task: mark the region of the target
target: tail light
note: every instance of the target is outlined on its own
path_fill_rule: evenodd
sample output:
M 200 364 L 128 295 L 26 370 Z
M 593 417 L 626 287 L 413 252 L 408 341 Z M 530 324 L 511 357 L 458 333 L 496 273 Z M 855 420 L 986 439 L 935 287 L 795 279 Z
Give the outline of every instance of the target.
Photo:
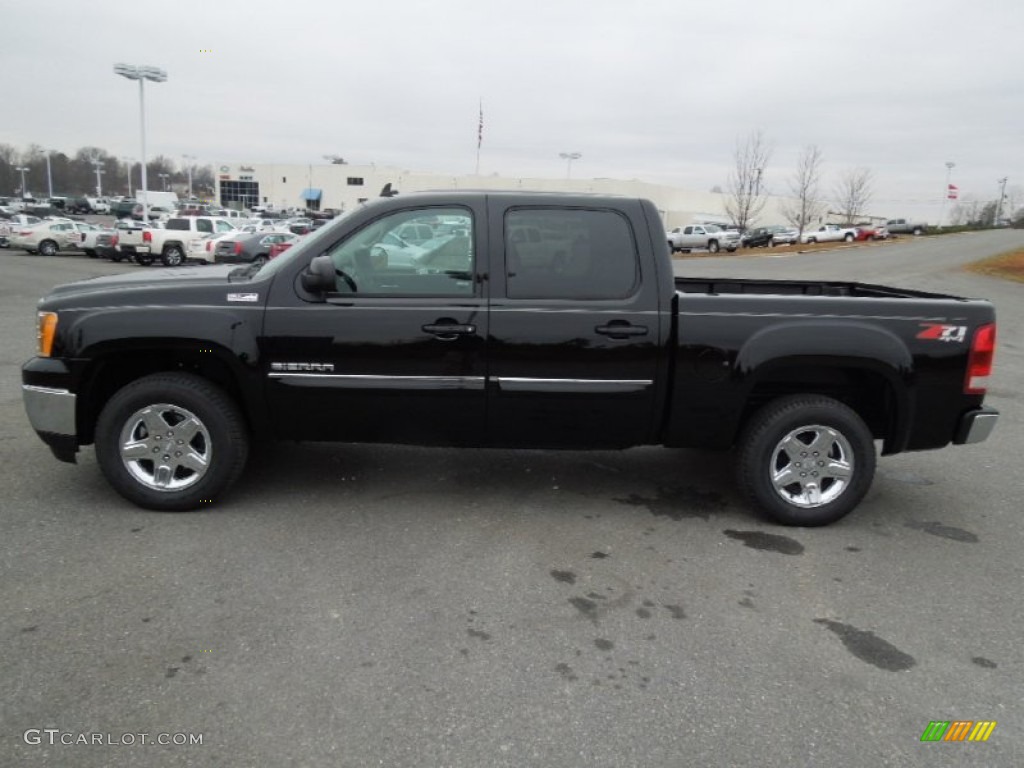
M 213 250 L 213 241 L 211 240 L 207 240 L 205 247 L 206 251 L 209 252 Z
M 144 230 L 142 233 L 142 238 L 143 242 L 152 242 L 152 232 L 148 230 Z
M 239 240 L 239 242 L 235 242 L 234 247 L 234 255 L 241 255 L 242 251 L 242 244 Z
M 114 235 L 111 239 L 111 247 L 115 246 L 119 244 L 119 237 L 118 235 Z
M 32 234 L 32 230 L 23 230 L 18 233 L 20 237 L 21 236 L 28 236 Z
M 976 329 L 972 340 L 964 388 L 964 394 L 986 394 L 987 378 L 992 374 L 996 334 L 996 325 L 992 323 L 983 325 Z

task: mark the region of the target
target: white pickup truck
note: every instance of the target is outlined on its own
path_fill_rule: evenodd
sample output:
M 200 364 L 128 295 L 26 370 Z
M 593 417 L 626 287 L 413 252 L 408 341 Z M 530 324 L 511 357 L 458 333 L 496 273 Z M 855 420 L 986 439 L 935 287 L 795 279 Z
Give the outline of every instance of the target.
M 167 220 L 163 228 L 146 227 L 136 230 L 127 230 L 120 235 L 116 250 L 123 258 L 132 258 L 138 263 L 146 267 L 159 257 L 165 266 L 177 266 L 185 263 L 187 243 L 191 240 L 206 234 L 218 234 L 236 231 L 236 226 L 226 219 L 220 217 L 188 216 L 186 217 L 173 217 Z
M 801 237 L 801 243 L 812 243 L 835 242 L 842 241 L 851 242 L 857 238 L 857 227 L 844 227 L 834 224 L 826 224 L 821 226 L 816 230 L 805 230 Z
M 722 249 L 733 252 L 739 248 L 741 236 L 739 232 L 734 230 L 726 230 L 716 224 L 696 224 L 683 227 L 677 227 L 667 232 L 666 236 L 669 247 L 672 252 L 702 249 L 715 253 Z

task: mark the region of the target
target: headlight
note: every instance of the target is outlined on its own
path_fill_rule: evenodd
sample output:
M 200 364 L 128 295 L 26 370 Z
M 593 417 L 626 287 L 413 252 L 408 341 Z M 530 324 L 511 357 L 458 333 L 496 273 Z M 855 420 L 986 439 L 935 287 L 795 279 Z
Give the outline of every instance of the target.
M 57 326 L 58 315 L 53 312 L 38 312 L 38 327 L 37 332 L 39 357 L 50 357 Z

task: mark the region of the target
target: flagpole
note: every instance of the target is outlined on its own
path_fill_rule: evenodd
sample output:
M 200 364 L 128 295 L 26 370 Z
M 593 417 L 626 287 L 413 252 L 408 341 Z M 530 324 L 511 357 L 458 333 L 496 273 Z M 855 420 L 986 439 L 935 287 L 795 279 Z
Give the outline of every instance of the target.
M 482 110 L 482 97 L 479 103 L 478 141 L 478 144 L 476 156 L 476 166 L 475 175 L 479 177 L 480 169 L 480 154 L 482 142 L 483 119 Z
M 950 191 L 950 181 L 952 168 L 955 167 L 955 163 L 951 161 L 947 161 L 945 164 L 947 168 L 946 182 L 943 196 L 942 207 L 942 211 L 939 223 L 939 228 L 945 227 L 946 212 Z

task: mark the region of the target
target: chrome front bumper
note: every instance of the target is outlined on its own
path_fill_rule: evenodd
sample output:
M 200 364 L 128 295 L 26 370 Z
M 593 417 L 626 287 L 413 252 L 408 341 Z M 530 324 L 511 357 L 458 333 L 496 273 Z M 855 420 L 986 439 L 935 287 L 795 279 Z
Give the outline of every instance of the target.
M 23 385 L 23 399 L 29 420 L 35 432 L 63 436 L 74 436 L 76 432 L 76 395 L 65 389 L 59 389 L 30 385 Z
M 999 412 L 992 408 L 984 406 L 982 408 L 968 412 L 961 417 L 953 442 L 958 445 L 982 442 L 988 438 L 995 426 L 999 416 Z

